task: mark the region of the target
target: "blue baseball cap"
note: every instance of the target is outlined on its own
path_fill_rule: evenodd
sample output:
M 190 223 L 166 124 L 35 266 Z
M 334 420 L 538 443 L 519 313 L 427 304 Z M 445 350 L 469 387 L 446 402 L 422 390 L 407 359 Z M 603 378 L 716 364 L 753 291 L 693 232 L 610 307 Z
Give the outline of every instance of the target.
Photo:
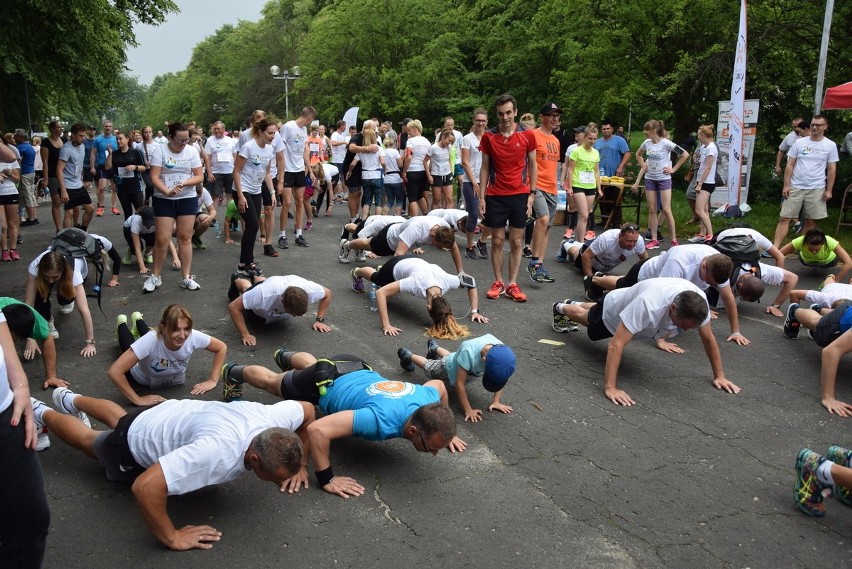
M 485 363 L 485 368 L 482 382 L 485 389 L 490 392 L 496 392 L 501 390 L 505 385 L 515 370 L 516 358 L 513 352 L 509 346 L 502 344 L 492 345 L 486 356 Z

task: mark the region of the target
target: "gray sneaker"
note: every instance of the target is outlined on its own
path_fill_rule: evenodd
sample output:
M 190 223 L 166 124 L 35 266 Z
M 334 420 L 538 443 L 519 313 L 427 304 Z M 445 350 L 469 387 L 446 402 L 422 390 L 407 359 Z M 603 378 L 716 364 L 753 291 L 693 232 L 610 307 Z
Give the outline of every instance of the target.
M 154 290 L 162 285 L 161 277 L 152 274 L 148 277 L 143 285 L 143 293 L 149 293 L 154 292 Z
M 350 250 L 346 247 L 347 239 L 341 239 L 340 242 L 339 252 L 338 256 L 339 262 L 346 264 L 349 263 L 349 256 Z
M 296 245 L 303 247 L 308 247 L 309 245 L 307 241 L 305 239 L 303 235 L 298 235 L 295 240 Z
M 552 328 L 554 331 L 562 333 L 570 331 L 575 331 L 579 330 L 579 324 L 558 311 L 558 302 L 552 303 L 552 311 L 553 317 Z M 570 303 L 571 299 L 565 299 L 564 304 Z
M 288 240 L 286 236 L 280 236 L 278 239 L 277 244 L 278 248 L 285 249 L 289 249 L 289 247 Z
M 191 291 L 195 291 L 201 288 L 199 284 L 194 280 L 195 275 L 191 275 L 182 281 L 180 286 Z
M 479 257 L 483 259 L 488 259 L 487 244 L 481 240 L 478 240 L 476 245 Z

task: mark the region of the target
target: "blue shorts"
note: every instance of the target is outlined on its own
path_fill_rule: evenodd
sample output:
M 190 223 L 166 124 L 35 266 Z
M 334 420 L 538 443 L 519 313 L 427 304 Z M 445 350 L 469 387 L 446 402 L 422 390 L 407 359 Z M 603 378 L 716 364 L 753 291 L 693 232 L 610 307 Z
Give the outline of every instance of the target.
M 461 164 L 460 163 L 454 165 L 454 171 L 453 175 L 456 176 L 460 176 L 464 175 L 464 170 Z
M 645 181 L 645 191 L 660 191 L 671 190 L 672 186 L 672 182 L 671 178 L 663 180 L 650 180 L 646 178 Z
M 155 217 L 163 217 L 176 218 L 182 216 L 195 216 L 198 210 L 198 201 L 195 196 L 186 198 L 176 199 L 169 199 L 161 198 L 155 195 L 152 202 Z

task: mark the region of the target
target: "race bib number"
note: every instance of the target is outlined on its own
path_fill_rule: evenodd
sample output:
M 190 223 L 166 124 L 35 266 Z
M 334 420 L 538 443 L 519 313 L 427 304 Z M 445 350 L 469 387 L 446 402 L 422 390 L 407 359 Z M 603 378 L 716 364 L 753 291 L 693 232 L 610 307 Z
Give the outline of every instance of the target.
M 164 182 L 167 188 L 173 188 L 182 182 L 189 179 L 189 176 L 186 174 L 164 174 Z
M 222 163 L 228 163 L 233 162 L 233 155 L 230 151 L 224 150 L 216 153 L 217 162 Z
M 662 161 L 650 161 L 650 160 L 646 162 L 648 169 L 648 174 L 663 174 L 663 166 Z
M 595 176 L 593 171 L 579 171 L 579 180 L 581 184 L 595 184 Z
M 121 178 L 133 178 L 134 176 L 134 172 L 130 171 L 128 168 L 124 167 L 118 167 L 118 173 Z

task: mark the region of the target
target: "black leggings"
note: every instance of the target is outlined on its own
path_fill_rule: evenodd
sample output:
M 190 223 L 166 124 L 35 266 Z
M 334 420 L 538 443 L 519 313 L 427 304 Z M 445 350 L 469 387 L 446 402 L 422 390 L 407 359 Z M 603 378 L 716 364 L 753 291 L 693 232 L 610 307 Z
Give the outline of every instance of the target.
M 123 323 L 118 326 L 117 331 L 120 348 L 123 354 L 136 340 L 130 330 L 129 324 Z M 140 318 L 137 322 L 137 328 L 140 338 L 146 334 L 150 329 L 148 325 Z
M 262 209 L 262 195 L 242 192 L 247 202 L 246 212 L 240 213 L 245 223 L 244 231 L 241 242 L 240 260 L 239 261 L 240 265 L 246 265 L 254 262 L 254 246 L 259 230 L 259 222 Z M 233 199 L 238 201 L 238 194 L 233 192 Z
M 144 201 L 144 194 L 140 190 L 126 193 L 119 192 L 118 196 L 123 212 L 125 221 L 139 209 L 142 208 Z
M 650 259 L 646 259 L 636 263 L 631 267 L 626 275 L 618 279 L 616 283 L 616 288 L 628 288 L 638 283 L 639 273 L 642 265 Z
M 33 307 L 45 320 L 50 321 L 51 318 L 52 306 L 50 298 L 53 288 L 53 284 L 51 283 L 46 297 L 41 297 L 37 291 Z M 67 305 L 75 301 L 75 297 L 67 298 L 62 296 L 58 290 L 57 293 L 57 299 L 60 306 Z

